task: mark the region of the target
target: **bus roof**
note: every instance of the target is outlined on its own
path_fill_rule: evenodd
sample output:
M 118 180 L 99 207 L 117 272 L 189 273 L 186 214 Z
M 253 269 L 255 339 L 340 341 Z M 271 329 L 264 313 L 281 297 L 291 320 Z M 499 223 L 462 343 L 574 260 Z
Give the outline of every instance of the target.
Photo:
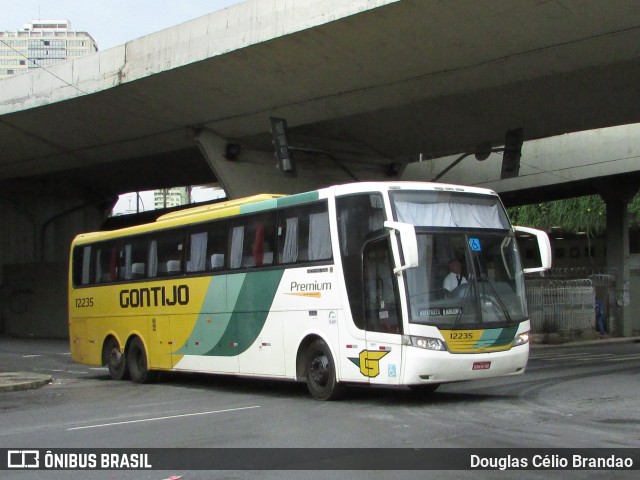
M 109 231 L 101 231 L 79 234 L 74 240 L 74 244 L 78 242 L 83 243 L 89 241 L 105 240 L 193 223 L 197 223 L 216 218 L 231 217 L 237 215 L 267 210 L 272 208 L 292 206 L 324 198 L 328 195 L 342 195 L 368 191 L 393 190 L 421 190 L 465 192 L 486 195 L 497 195 L 494 191 L 483 188 L 436 183 L 396 181 L 394 182 L 362 182 L 338 185 L 303 193 L 290 195 L 274 194 L 262 194 L 184 209 L 165 214 L 157 218 L 155 222 L 147 223 Z
M 157 218 L 155 222 L 158 222 L 191 216 L 196 214 L 209 213 L 222 210 L 227 208 L 236 207 L 263 201 L 279 198 L 285 196 L 280 194 L 259 194 L 243 198 L 230 200 L 218 203 L 205 205 L 179 210 L 165 214 Z

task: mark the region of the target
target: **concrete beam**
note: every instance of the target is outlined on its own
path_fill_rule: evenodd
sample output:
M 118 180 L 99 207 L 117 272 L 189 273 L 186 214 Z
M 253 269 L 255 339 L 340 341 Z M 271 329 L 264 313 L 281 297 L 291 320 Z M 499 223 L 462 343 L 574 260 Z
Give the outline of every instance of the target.
M 500 180 L 502 153 L 492 153 L 486 161 L 479 162 L 472 156 L 465 159 L 439 180 L 439 182 L 477 186 L 491 189 L 501 194 L 536 188 L 540 189 L 548 186 L 586 181 L 600 182 L 603 177 L 640 171 L 640 142 L 635 141 L 640 135 L 640 124 L 634 124 L 561 135 L 538 140 L 526 141 L 523 146 L 519 177 Z M 453 162 L 458 156 L 452 156 L 408 164 L 401 179 L 408 180 L 429 181 Z

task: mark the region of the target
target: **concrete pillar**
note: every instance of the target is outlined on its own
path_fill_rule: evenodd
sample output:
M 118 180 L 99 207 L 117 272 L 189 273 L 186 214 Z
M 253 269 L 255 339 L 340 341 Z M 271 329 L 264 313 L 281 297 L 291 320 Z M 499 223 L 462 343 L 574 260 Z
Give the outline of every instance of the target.
M 317 188 L 318 177 L 309 179 L 299 174 L 298 178 L 292 178 L 281 175 L 276 165 L 276 160 L 273 153 L 248 150 L 241 147 L 240 153 L 236 159 L 230 160 L 224 157 L 225 150 L 228 140 L 208 130 L 203 130 L 195 134 L 194 139 L 229 198 L 240 198 L 260 193 L 268 193 L 289 194 L 307 191 Z
M 294 153 L 297 174 L 295 178 L 283 176 L 277 166 L 274 151 L 255 151 L 242 146 L 238 157 L 232 160 L 225 158 L 224 154 L 228 140 L 209 130 L 204 129 L 194 134 L 194 139 L 229 198 L 239 198 L 260 193 L 289 194 L 305 192 L 332 185 L 361 181 L 397 180 L 396 174 L 388 175 L 391 160 L 379 157 L 337 144 L 332 148 L 324 146 L 313 153 L 318 146 L 311 140 L 306 142 L 296 139 L 293 144 L 299 147 Z
M 629 307 L 630 264 L 628 214 L 628 203 L 638 191 L 637 182 L 620 179 L 604 181 L 600 186 L 600 195 L 606 203 L 606 259 L 608 271 L 616 276 L 616 301 L 609 304 L 609 315 L 613 314 L 615 318 L 615 333 L 620 336 L 632 336 L 632 324 L 631 311 Z

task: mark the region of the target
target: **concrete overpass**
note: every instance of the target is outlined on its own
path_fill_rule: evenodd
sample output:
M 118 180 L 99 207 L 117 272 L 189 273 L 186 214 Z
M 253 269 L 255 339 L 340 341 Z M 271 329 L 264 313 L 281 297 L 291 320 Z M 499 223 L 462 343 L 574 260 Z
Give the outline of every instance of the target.
M 466 151 L 485 141 L 500 146 L 508 129 L 523 126 L 526 140 L 592 129 L 640 122 L 639 96 L 640 60 L 640 8 L 635 0 L 589 1 L 578 3 L 520 1 L 308 0 L 264 2 L 253 0 L 103 52 L 0 81 L 0 210 L 8 228 L 1 237 L 0 263 L 7 266 L 0 282 L 7 286 L 7 276 L 24 275 L 25 291 L 33 282 L 24 265 L 60 264 L 70 239 L 78 231 L 95 229 L 116 194 L 134 190 L 219 181 L 233 198 L 264 189 L 288 193 L 351 180 L 345 169 L 361 180 L 388 178 L 389 166 Z M 332 155 L 297 154 L 298 179 L 281 176 L 275 168 L 268 125 L 271 115 L 288 119 L 293 145 L 327 151 Z M 229 142 L 241 144 L 241 154 L 234 162 L 224 158 L 224 147 Z M 511 179 L 500 188 L 508 199 L 509 185 L 526 188 Z M 638 169 L 633 164 L 624 176 L 629 180 Z M 594 178 L 583 178 L 580 185 L 590 186 Z M 564 196 L 568 188 L 549 188 Z

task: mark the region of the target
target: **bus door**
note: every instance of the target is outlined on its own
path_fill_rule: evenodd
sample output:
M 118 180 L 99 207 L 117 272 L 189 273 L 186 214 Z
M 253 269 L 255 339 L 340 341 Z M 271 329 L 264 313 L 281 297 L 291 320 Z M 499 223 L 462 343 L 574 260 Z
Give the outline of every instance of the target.
M 371 240 L 365 244 L 363 251 L 363 287 L 365 322 L 366 350 L 360 354 L 360 369 L 362 374 L 368 377 L 370 383 L 393 384 L 399 384 L 400 380 L 402 352 L 402 321 L 398 289 L 397 278 L 393 272 L 393 262 L 389 235 Z

